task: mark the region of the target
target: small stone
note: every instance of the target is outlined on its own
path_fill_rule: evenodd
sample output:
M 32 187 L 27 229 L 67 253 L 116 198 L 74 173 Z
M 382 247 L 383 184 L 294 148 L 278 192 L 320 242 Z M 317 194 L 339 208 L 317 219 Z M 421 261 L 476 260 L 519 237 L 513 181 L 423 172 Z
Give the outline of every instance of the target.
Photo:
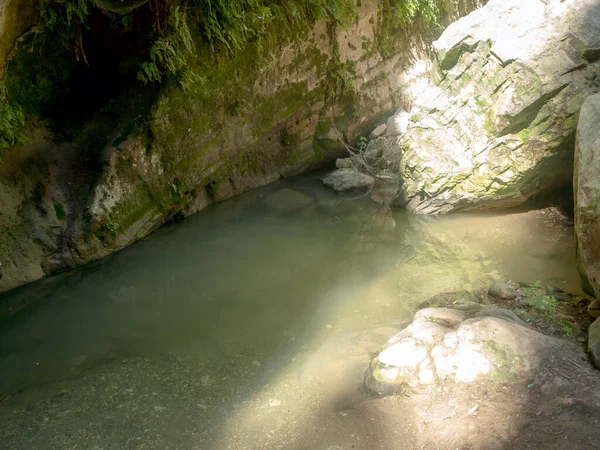
M 269 405 L 272 407 L 277 407 L 282 405 L 281 401 L 277 399 L 269 399 Z
M 370 133 L 369 137 L 371 140 L 379 137 L 385 134 L 387 129 L 387 125 L 388 124 L 384 123 L 377 127 Z
M 258 367 L 263 366 L 261 365 L 263 364 L 258 361 L 254 360 L 253 362 L 252 360 L 252 364 Z
M 325 185 L 330 187 L 337 192 L 342 192 L 365 189 L 371 188 L 375 184 L 375 179 L 371 176 L 349 169 L 339 169 L 324 177 L 323 182 Z
M 202 404 L 197 404 L 197 407 L 203 410 L 207 410 L 209 408 L 206 405 Z
M 210 376 L 208 375 L 204 376 L 200 379 L 200 380 L 203 386 L 207 386 L 209 383 Z
M 500 283 L 495 283 L 488 289 L 488 294 L 497 298 L 505 300 L 511 300 L 515 299 L 518 295 L 517 290 L 510 286 L 506 284 Z
M 162 412 L 166 410 L 167 408 L 163 406 L 158 405 L 153 407 L 154 411 L 158 412 Z

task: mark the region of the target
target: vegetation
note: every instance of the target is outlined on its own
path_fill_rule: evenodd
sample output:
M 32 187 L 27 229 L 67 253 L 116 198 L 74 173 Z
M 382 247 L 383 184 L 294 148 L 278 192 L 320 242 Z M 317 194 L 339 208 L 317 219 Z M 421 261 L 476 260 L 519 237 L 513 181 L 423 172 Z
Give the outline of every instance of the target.
M 379 49 L 384 55 L 389 54 L 394 42 L 399 39 L 403 39 L 410 32 L 421 29 L 426 29 L 430 30 L 439 28 L 439 23 L 441 18 L 443 7 L 443 0 L 384 0 L 382 8 L 380 10 L 380 23 L 378 33 L 378 45 Z
M 62 220 L 64 220 L 67 216 L 67 214 L 65 208 L 63 204 L 55 201 L 54 206 L 55 212 L 57 219 Z
M 20 105 L 10 102 L 7 95 L 7 91 L 4 84 L 0 82 L 0 148 L 5 148 L 16 144 L 22 140 L 20 128 L 24 123 L 24 116 Z
M 25 113 L 31 113 L 49 120 L 49 125 L 60 124 L 61 130 L 54 130 L 57 139 L 69 140 L 82 131 L 81 124 L 99 111 L 114 116 L 123 113 L 109 100 L 117 97 L 120 91 L 138 86 L 159 86 L 172 81 L 187 91 L 202 92 L 211 86 L 207 75 L 222 63 L 248 50 L 251 45 L 255 64 L 260 64 L 256 56 L 266 55 L 273 45 L 279 45 L 310 28 L 316 20 L 328 20 L 330 33 L 338 26 L 348 26 L 356 20 L 356 0 L 153 0 L 123 17 L 97 8 L 88 0 L 42 0 L 40 8 L 41 26 L 20 42 L 15 58 L 10 62 L 6 85 L 0 89 L 0 147 L 8 147 L 19 141 Z M 433 26 L 439 21 L 441 0 L 384 0 L 380 12 L 380 33 L 391 35 L 402 29 L 422 25 Z M 331 64 L 331 76 L 324 92 L 328 100 L 344 97 L 349 105 L 356 90 L 354 68 L 351 63 L 341 64 L 335 59 Z M 244 98 L 228 99 L 230 115 L 242 115 L 246 105 Z M 143 113 L 139 111 L 129 113 L 139 123 Z M 359 110 L 350 108 L 352 118 L 359 118 Z M 115 122 L 132 124 L 133 118 L 119 119 Z M 139 100 L 140 106 L 152 105 L 151 100 Z M 157 91 L 150 91 L 149 98 L 155 98 Z

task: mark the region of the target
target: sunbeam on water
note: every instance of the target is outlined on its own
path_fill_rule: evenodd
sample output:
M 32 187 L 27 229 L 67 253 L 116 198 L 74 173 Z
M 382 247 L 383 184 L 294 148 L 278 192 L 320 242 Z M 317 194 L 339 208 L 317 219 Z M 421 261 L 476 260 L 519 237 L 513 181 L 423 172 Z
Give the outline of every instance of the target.
M 101 262 L 50 278 L 0 297 L 3 313 L 16 305 L 30 304 L 0 323 L 0 396 L 13 396 L 18 403 L 39 405 L 32 411 L 16 413 L 0 402 L 0 416 L 7 429 L 28 428 L 33 437 L 25 444 L 14 434 L 14 447 L 126 448 L 144 444 L 142 448 L 296 448 L 302 433 L 309 432 L 320 408 L 342 408 L 358 390 L 369 353 L 386 341 L 419 304 L 438 292 L 480 288 L 495 280 L 542 281 L 572 292 L 579 292 L 571 227 L 563 225 L 552 211 L 524 211 L 499 214 L 460 214 L 443 217 L 414 217 L 402 211 L 387 212 L 368 199 L 348 201 L 323 188 L 316 173 L 259 189 L 212 207 L 187 220 L 167 226 L 133 246 Z M 355 374 L 342 380 L 335 374 Z

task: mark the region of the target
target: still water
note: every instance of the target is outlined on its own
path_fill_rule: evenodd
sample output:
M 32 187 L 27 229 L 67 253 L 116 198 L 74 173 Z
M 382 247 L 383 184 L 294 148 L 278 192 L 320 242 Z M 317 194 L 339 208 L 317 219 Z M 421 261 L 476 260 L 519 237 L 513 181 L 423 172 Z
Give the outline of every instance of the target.
M 315 410 L 329 401 L 330 387 L 313 396 L 319 388 L 301 383 L 308 367 L 326 367 L 322 361 L 343 350 L 334 343 L 362 329 L 388 327 L 378 339 L 384 342 L 395 326 L 409 318 L 416 306 L 438 292 L 478 289 L 496 280 L 529 282 L 542 281 L 572 292 L 579 292 L 571 227 L 557 222 L 551 211 L 522 211 L 482 214 L 460 214 L 442 217 L 415 217 L 403 211 L 385 211 L 369 198 L 347 199 L 323 188 L 317 173 L 261 188 L 209 208 L 199 214 L 163 228 L 137 244 L 98 263 L 65 273 L 0 296 L 0 306 L 30 304 L 0 323 L 0 442 L 7 448 L 302 448 L 303 436 L 314 427 Z

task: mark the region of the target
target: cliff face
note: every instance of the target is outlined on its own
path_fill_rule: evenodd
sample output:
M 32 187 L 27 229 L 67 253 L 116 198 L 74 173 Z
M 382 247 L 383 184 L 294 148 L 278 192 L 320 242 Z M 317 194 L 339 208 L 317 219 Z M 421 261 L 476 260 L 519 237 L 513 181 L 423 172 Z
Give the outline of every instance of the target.
M 29 29 L 39 22 L 39 12 L 40 0 L 0 0 L 0 82 L 4 79 L 7 63 L 9 55 L 13 50 L 18 38 L 24 34 Z
M 25 107 L 31 103 L 23 133 L 28 143 L 3 150 L 0 168 L 0 257 L 2 275 L 0 291 L 10 289 L 56 271 L 101 258 L 136 241 L 169 220 L 195 213 L 210 204 L 263 184 L 316 167 L 341 155 L 340 138 L 352 141 L 393 110 L 409 101 L 404 87 L 410 82 L 410 62 L 424 56 L 434 33 L 422 26 L 391 36 L 382 32 L 391 19 L 386 16 L 386 1 L 366 0 L 356 5 L 356 18 L 345 27 L 323 20 L 290 37 L 281 31 L 263 43 L 248 45 L 241 53 L 206 64 L 194 59 L 193 75 L 178 82 L 164 81 L 160 86 L 120 85 L 132 59 L 123 55 L 132 42 L 119 35 L 89 37 L 97 28 L 92 27 L 79 37 L 79 63 L 63 78 L 61 58 L 32 50 L 36 40 L 23 38 L 6 71 L 6 86 Z M 36 2 L 0 1 L 3 40 L 2 59 L 17 36 L 36 22 L 36 16 L 7 32 L 8 17 L 24 5 L 35 9 Z M 444 23 L 472 10 L 476 5 L 471 2 L 447 2 Z M 208 54 L 193 33 L 197 54 Z M 35 65 L 44 57 L 44 72 L 41 76 Z M 53 81 L 51 92 L 42 91 L 48 78 Z M 138 8 L 152 8 L 153 1 Z M 69 121 L 70 127 L 57 126 Z

